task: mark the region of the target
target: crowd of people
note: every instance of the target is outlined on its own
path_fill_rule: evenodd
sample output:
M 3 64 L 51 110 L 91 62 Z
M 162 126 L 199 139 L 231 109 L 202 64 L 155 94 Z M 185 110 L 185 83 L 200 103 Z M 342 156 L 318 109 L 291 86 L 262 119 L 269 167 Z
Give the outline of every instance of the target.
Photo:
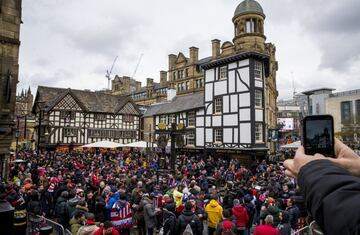
M 15 209 L 14 234 L 25 234 L 26 226 L 26 216 L 29 215 L 33 234 L 37 234 L 41 225 L 41 216 L 55 220 L 74 234 L 141 234 L 145 235 L 160 234 L 192 234 L 196 235 L 209 234 L 275 234 L 288 235 L 302 226 L 306 212 L 303 202 L 294 180 L 285 176 L 283 166 L 278 163 L 269 164 L 265 160 L 255 161 L 245 167 L 240 160 L 227 160 L 223 158 L 178 155 L 175 171 L 160 169 L 164 162 L 170 162 L 154 154 L 145 154 L 137 151 L 131 152 L 113 151 L 97 153 L 83 151 L 66 153 L 47 152 L 39 154 L 28 152 L 19 153 L 18 158 L 25 162 L 10 165 L 9 180 L 1 185 L 0 200 L 7 200 Z

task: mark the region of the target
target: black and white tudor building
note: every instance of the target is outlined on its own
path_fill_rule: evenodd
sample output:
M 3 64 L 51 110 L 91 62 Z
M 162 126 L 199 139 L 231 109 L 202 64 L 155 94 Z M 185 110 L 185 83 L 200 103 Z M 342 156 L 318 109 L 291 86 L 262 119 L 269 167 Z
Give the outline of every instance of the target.
M 265 132 L 264 83 L 265 74 L 268 64 L 268 55 L 255 52 L 245 52 L 233 56 L 211 61 L 202 65 L 205 73 L 205 91 L 189 95 L 176 97 L 171 101 L 150 106 L 144 114 L 144 119 L 153 118 L 154 133 L 159 133 L 159 123 L 165 123 L 169 129 L 172 122 L 183 123 L 185 127 L 184 140 L 185 148 L 235 154 L 244 156 L 265 155 L 267 149 L 266 145 Z M 156 139 L 160 134 L 155 134 Z
M 40 141 L 40 148 L 55 149 L 64 146 L 69 147 L 73 147 L 104 140 L 107 140 L 120 143 L 130 143 L 139 140 L 140 116 L 140 111 L 130 98 L 123 96 L 116 96 L 110 95 L 100 92 L 96 92 L 58 88 L 39 86 L 36 95 L 33 110 L 37 118 L 35 142 Z

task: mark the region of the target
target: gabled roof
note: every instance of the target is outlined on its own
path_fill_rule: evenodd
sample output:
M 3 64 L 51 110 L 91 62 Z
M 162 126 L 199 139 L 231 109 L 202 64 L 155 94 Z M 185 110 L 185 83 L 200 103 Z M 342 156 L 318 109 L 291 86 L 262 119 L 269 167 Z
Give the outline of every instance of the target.
M 47 111 L 51 110 L 53 107 L 67 95 L 70 94 L 84 111 L 84 112 L 105 113 L 116 113 L 129 102 L 133 104 L 137 112 L 140 114 L 140 112 L 137 107 L 128 96 L 116 96 L 99 92 L 95 92 L 83 90 L 77 90 L 69 88 L 68 89 L 62 88 L 47 87 L 43 86 L 39 86 L 36 94 L 35 103 L 33 107 L 33 112 L 35 112 L 36 104 L 38 104 Z
M 188 95 L 180 96 L 175 97 L 172 101 L 159 104 L 152 105 L 148 107 L 148 108 L 144 114 L 144 117 L 148 117 L 156 115 L 165 114 L 169 114 L 181 112 L 188 111 L 204 107 L 204 92 L 199 92 L 197 93 Z

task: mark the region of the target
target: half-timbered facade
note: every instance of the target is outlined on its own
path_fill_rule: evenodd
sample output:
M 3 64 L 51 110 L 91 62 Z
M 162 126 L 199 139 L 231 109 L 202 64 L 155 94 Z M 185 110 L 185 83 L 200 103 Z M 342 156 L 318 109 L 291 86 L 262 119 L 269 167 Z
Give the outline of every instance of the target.
M 183 131 L 183 139 L 184 147 L 189 148 L 193 148 L 197 147 L 196 130 L 198 125 L 202 125 L 202 120 L 204 112 L 204 104 L 203 102 L 204 92 L 175 97 L 174 99 L 168 102 L 153 105 L 148 107 L 144 115 L 145 123 L 148 123 L 148 125 L 153 127 L 154 136 L 155 140 L 160 136 L 158 132 L 161 128 L 160 126 L 166 124 L 166 129 L 170 129 L 172 123 L 176 123 L 179 128 L 181 125 L 181 131 Z
M 139 140 L 140 111 L 130 98 L 123 96 L 115 96 L 99 92 L 86 91 L 39 86 L 36 96 L 33 111 L 36 115 L 37 119 L 37 135 L 40 134 L 37 139 L 42 145 L 42 147 L 53 148 L 60 146 L 77 146 L 99 141 L 103 140 L 107 140 L 120 143 L 129 143 Z
M 266 150 L 265 127 L 264 94 L 264 65 L 267 60 L 268 56 L 264 54 L 248 52 L 217 60 L 203 65 L 205 72 L 205 83 L 204 104 L 205 108 L 204 121 L 204 126 L 197 128 L 196 133 L 197 138 L 203 137 L 203 141 L 197 143 L 207 149 L 233 149 L 245 151 L 251 151 L 255 154 Z

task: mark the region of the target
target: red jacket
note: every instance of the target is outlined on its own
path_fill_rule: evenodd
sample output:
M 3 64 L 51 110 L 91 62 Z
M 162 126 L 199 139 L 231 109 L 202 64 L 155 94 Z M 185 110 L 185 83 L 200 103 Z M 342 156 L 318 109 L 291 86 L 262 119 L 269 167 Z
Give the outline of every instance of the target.
M 272 225 L 264 224 L 266 225 L 261 225 L 256 227 L 253 235 L 280 235 L 280 232 L 276 229 L 271 226 Z
M 92 234 L 94 235 L 103 235 L 103 233 L 104 227 L 101 227 Z M 110 235 L 119 235 L 118 231 L 113 227 L 112 230 L 112 234 Z
M 232 207 L 232 214 L 235 215 L 236 219 L 236 226 L 239 227 L 246 227 L 247 223 L 248 225 L 249 218 L 248 214 L 246 210 L 243 206 L 239 205 Z

